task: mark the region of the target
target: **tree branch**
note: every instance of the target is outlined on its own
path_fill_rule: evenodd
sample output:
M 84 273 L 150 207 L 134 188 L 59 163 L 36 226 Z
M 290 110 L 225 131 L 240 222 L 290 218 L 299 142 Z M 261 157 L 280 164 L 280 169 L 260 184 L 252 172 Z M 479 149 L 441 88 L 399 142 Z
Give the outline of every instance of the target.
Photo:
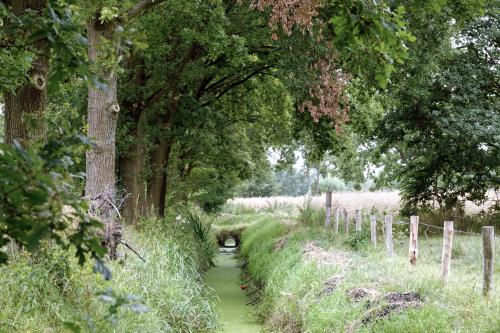
M 124 14 L 121 19 L 131 20 L 139 16 L 144 12 L 166 1 L 164 0 L 140 0 L 136 5 L 126 12 Z

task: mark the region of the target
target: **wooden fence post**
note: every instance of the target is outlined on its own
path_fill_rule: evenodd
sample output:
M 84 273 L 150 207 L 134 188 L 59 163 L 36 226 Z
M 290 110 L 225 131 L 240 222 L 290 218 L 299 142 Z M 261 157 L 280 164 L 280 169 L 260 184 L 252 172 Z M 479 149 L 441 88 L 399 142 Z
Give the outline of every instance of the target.
M 349 233 L 349 223 L 348 214 L 345 208 L 343 210 L 344 226 L 345 235 L 348 235 Z
M 443 239 L 442 262 L 442 279 L 445 285 L 448 282 L 451 264 L 452 245 L 453 237 L 453 221 L 444 221 Z
M 335 221 L 334 230 L 335 234 L 338 234 L 339 232 L 339 227 L 340 213 L 340 209 L 338 206 L 335 210 Z
M 357 209 L 356 211 L 355 209 L 355 227 L 356 233 L 362 232 L 361 231 L 362 219 L 361 210 Z
M 412 266 L 416 265 L 416 263 L 418 255 L 418 227 L 419 217 L 417 216 L 411 216 L 410 219 L 410 233 L 409 250 L 410 262 Z
M 385 218 L 385 238 L 386 252 L 388 256 L 393 256 L 393 246 L 392 225 L 392 216 L 390 215 L 386 215 Z
M 376 229 L 376 217 L 375 215 L 371 215 L 370 218 L 370 227 L 371 241 L 374 246 L 375 246 L 377 242 Z
M 483 255 L 483 295 L 488 296 L 491 291 L 493 287 L 494 259 L 494 238 L 495 240 L 494 227 L 492 226 L 483 226 L 482 229 Z
M 330 227 L 331 223 L 331 215 L 332 197 L 332 192 L 327 190 L 326 195 L 325 209 L 326 213 L 325 222 L 325 227 L 328 228 Z

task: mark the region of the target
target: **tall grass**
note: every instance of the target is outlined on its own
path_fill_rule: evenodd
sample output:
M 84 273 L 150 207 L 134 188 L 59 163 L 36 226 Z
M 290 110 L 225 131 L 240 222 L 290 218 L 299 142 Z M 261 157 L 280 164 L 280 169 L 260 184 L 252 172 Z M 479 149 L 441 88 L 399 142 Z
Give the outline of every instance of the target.
M 56 248 L 48 248 L 46 254 L 36 257 L 22 253 L 12 264 L 0 268 L 0 332 L 69 332 L 65 322 L 73 323 L 85 332 L 203 332 L 218 327 L 217 314 L 211 301 L 204 288 L 198 268 L 197 249 L 197 241 L 182 234 L 173 228 L 146 221 L 141 232 L 129 229 L 125 231 L 125 237 L 140 253 L 147 262 L 144 262 L 131 252 L 125 252 L 120 262 L 108 263 L 114 275 L 112 281 L 105 281 L 92 272 L 91 266 L 80 268 L 73 258 L 69 258 L 66 253 Z M 107 317 L 109 304 L 99 300 L 98 293 L 111 287 L 116 295 L 135 295 L 131 299 L 150 310 L 143 313 L 135 313 L 128 307 L 120 307 L 116 316 Z
M 214 259 L 218 249 L 211 231 L 211 229 L 214 218 L 210 218 L 199 210 L 194 208 L 189 209 L 184 209 L 182 212 L 182 217 L 191 227 L 194 237 L 199 241 L 201 245 L 209 266 L 214 266 Z
M 363 241 L 363 247 L 354 246 L 358 251 L 352 251 L 352 245 L 342 236 L 333 236 L 331 232 L 318 227 L 297 227 L 289 229 L 272 216 L 248 228 L 243 234 L 241 252 L 248 260 L 248 273 L 264 287 L 258 310 L 269 331 L 278 332 L 410 332 L 414 333 L 435 332 L 480 332 L 491 333 L 500 331 L 500 281 L 495 281 L 495 290 L 489 299 L 481 297 L 481 238 L 474 236 L 457 236 L 454 240 L 454 252 L 452 262 L 452 272 L 449 282 L 445 287 L 440 279 L 440 265 L 442 238 L 423 237 L 419 242 L 420 252 L 416 267 L 410 267 L 407 256 L 408 246 L 408 237 L 395 238 L 395 256 L 387 258 L 383 245 L 373 246 Z M 411 292 L 419 294 L 423 301 L 419 306 L 392 312 L 387 315 L 363 322 L 367 318 L 385 305 L 379 301 L 384 295 L 394 292 Z M 311 242 L 334 257 L 341 253 L 349 259 L 346 263 L 319 264 L 305 258 L 304 250 Z M 368 289 L 376 295 L 356 301 L 349 297 L 349 292 L 360 288 Z M 498 274 L 500 249 L 496 249 L 496 264 Z M 276 248 L 275 243 L 287 239 L 284 246 Z

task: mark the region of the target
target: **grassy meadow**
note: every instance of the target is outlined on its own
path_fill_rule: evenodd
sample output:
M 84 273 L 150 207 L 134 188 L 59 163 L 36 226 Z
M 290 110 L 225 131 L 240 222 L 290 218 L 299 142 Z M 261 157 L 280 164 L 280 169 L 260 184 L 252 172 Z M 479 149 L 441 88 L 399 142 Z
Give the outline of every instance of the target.
M 281 211 L 273 211 L 269 206 L 259 210 L 242 209 L 240 205 L 239 212 L 224 213 L 216 222 L 218 228 L 230 228 L 234 224 L 241 228 L 242 220 L 248 224 L 243 234 L 240 255 L 245 270 L 244 279 L 250 285 L 249 292 L 256 305 L 256 312 L 267 332 L 326 332 L 480 332 L 491 333 L 500 331 L 500 247 L 496 245 L 495 278 L 494 290 L 488 298 L 482 297 L 482 249 L 480 236 L 456 234 L 453 241 L 451 272 L 448 284 L 444 285 L 440 278 L 442 237 L 422 228 L 419 238 L 419 255 L 416 267 L 410 267 L 408 256 L 408 231 L 406 225 L 394 224 L 394 257 L 387 257 L 385 250 L 381 223 L 378 227 L 378 244 L 373 246 L 366 231 L 355 236 L 351 225 L 351 235 L 345 235 L 341 226 L 339 235 L 335 235 L 331 229 L 325 230 L 322 224 L 322 210 L 300 207 L 295 214 L 286 206 L 281 206 Z M 367 229 L 366 219 L 362 228 Z

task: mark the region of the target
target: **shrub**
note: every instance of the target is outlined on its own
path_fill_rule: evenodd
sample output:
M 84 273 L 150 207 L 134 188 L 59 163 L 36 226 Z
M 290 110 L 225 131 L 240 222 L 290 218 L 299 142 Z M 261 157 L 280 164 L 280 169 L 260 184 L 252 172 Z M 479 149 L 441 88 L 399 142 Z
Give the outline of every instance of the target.
M 338 192 L 345 191 L 347 190 L 347 186 L 344 181 L 338 178 L 325 178 L 321 180 L 320 181 L 319 187 L 321 192 L 329 192 L 327 191 L 334 192 Z
M 359 232 L 355 232 L 357 233 L 352 234 L 346 239 L 344 243 L 352 249 L 356 251 L 358 251 L 364 248 L 368 245 L 370 238 L 369 231 L 366 229 Z
M 302 207 L 299 207 L 299 221 L 304 224 L 309 226 L 314 225 L 321 225 L 323 220 L 323 215 L 324 217 L 323 211 L 320 209 L 314 208 L 311 204 L 311 198 L 307 197 Z
M 195 208 L 192 207 L 187 209 L 182 210 L 182 217 L 186 223 L 190 226 L 194 236 L 200 243 L 200 244 L 209 266 L 214 266 L 213 260 L 217 252 L 217 246 L 214 241 L 211 231 L 211 227 L 213 222 L 213 218 L 209 221 L 207 215 L 202 213 Z

